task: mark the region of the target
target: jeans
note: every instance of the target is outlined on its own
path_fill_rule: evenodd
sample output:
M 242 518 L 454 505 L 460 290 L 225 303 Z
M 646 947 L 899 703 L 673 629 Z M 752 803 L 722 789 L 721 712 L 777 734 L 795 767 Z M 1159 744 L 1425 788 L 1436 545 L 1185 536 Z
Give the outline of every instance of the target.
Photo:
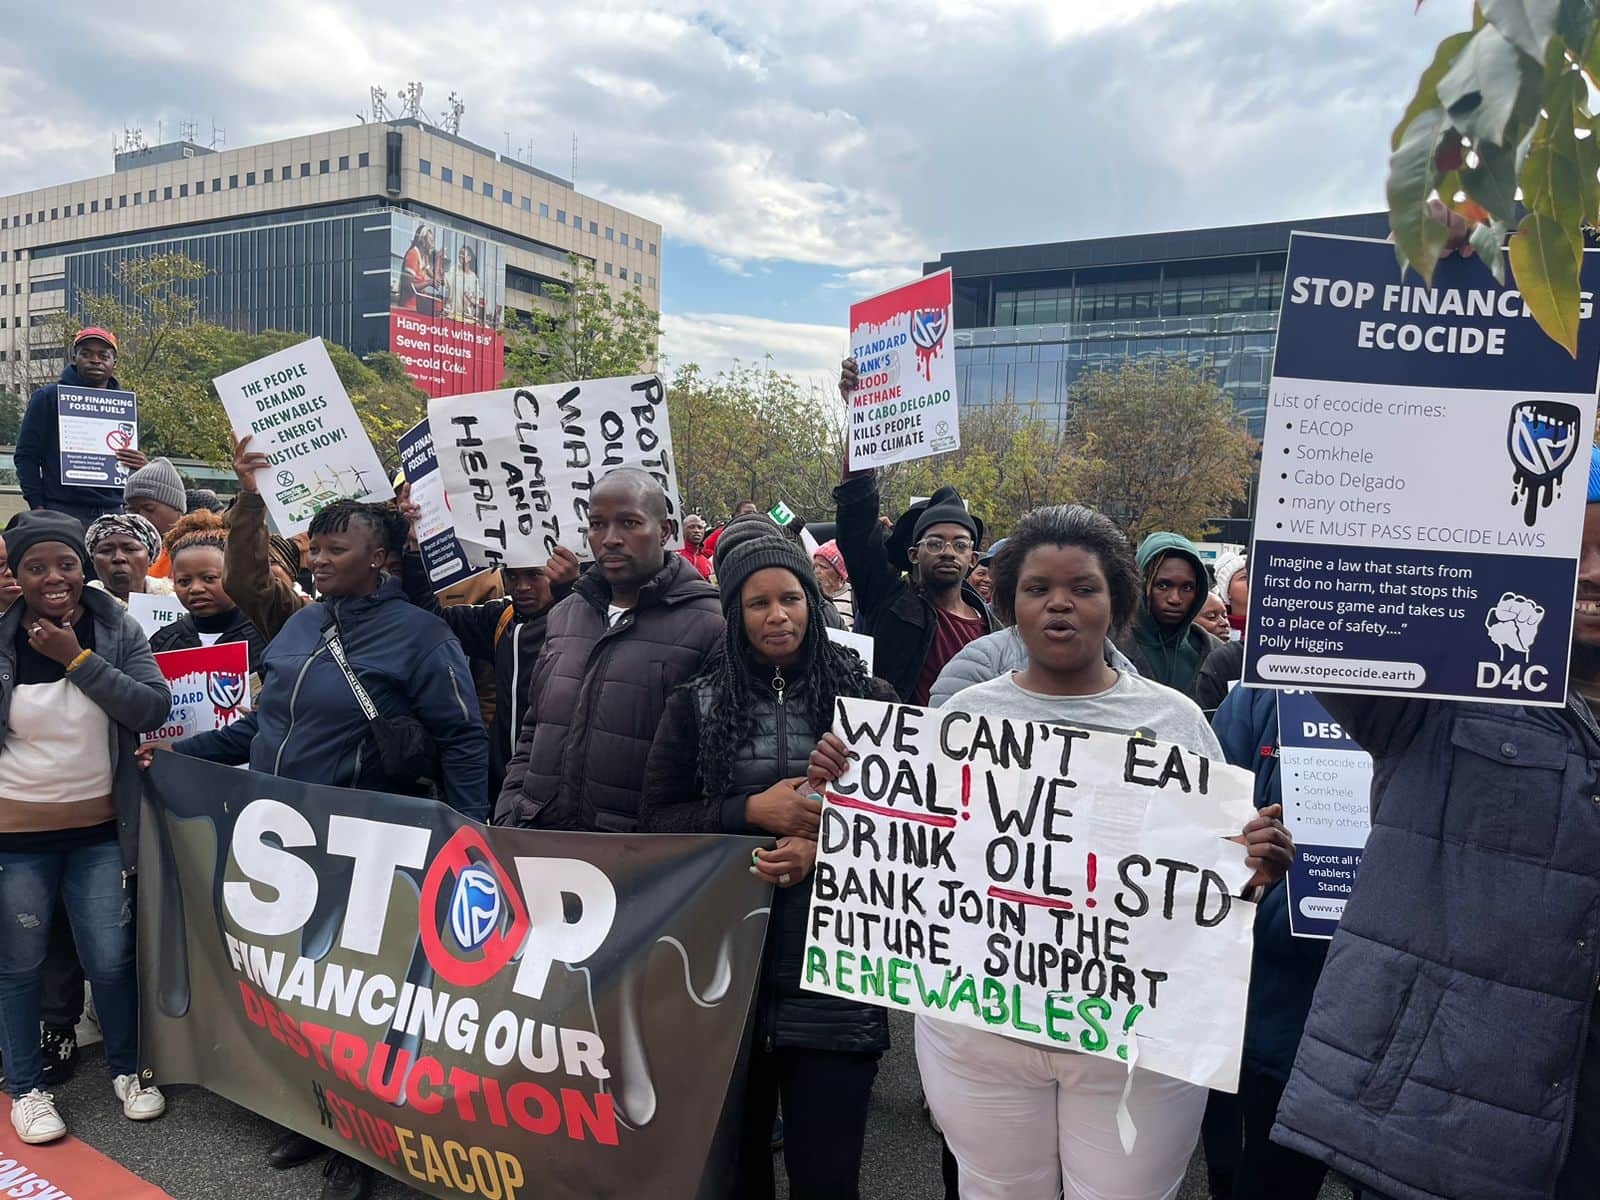
M 48 947 L 43 970 L 41 1007 L 44 1024 L 59 1029 L 75 1029 L 83 1016 L 85 976 L 76 951 L 69 920 L 66 915 L 64 904 L 58 899 L 53 916 Z
M 58 897 L 64 902 L 84 970 L 94 990 L 111 1075 L 137 1074 L 138 999 L 133 891 L 123 886 L 121 850 L 116 840 L 110 840 L 59 852 L 30 854 L 0 852 L 0 1050 L 4 1057 L 7 1090 L 18 1097 L 39 1086 L 42 1074 L 39 1040 L 42 970 Z
M 740 1200 L 769 1200 L 775 1193 L 771 1137 L 780 1094 L 784 1118 L 784 1162 L 792 1200 L 856 1200 L 871 1091 L 878 1069 L 878 1055 L 792 1048 L 764 1049 L 752 1050 L 740 1136 L 738 1175 Z

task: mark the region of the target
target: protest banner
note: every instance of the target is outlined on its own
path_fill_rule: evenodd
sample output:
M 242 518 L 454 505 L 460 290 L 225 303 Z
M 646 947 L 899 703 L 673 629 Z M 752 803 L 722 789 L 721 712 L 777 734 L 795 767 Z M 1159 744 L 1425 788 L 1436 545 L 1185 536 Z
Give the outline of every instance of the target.
M 305 530 L 316 513 L 339 499 L 386 502 L 395 494 L 320 338 L 312 338 L 215 378 L 214 384 L 226 410 L 234 437 L 253 436 L 252 448 L 268 454 L 271 468 L 257 474 L 257 487 L 279 532 L 287 537 Z
M 59 475 L 64 484 L 76 486 L 119 487 L 125 484 L 129 472 L 116 458 L 116 450 L 138 448 L 137 406 L 135 392 L 60 384 L 57 389 L 58 403 Z
M 575 834 L 482 826 L 433 801 L 306 784 L 171 754 L 160 754 L 145 775 L 138 877 L 142 1055 L 156 1083 L 196 1083 L 436 1197 L 485 1196 L 563 1200 L 608 1196 L 694 1197 L 708 1168 L 708 1154 L 738 1058 L 761 961 L 771 889 L 747 870 L 757 838 Z
M 419 551 L 431 585 L 438 593 L 481 572 L 470 564 L 455 534 L 452 516 L 438 469 L 429 422 L 426 418 L 400 437 L 398 444 L 401 467 L 410 490 L 410 498 L 421 510 L 414 529 Z
M 1229 842 L 1254 815 L 1250 773 L 1144 737 L 862 700 L 841 700 L 835 731 L 860 757 L 825 794 L 802 984 L 810 990 L 909 1011 L 1041 1045 L 1107 1057 L 1218 1090 L 1238 1089 L 1255 905 L 1237 897 L 1250 875 L 1241 845 Z
M 428 407 L 438 466 L 458 538 L 470 562 L 481 568 L 543 566 L 557 546 L 565 546 L 586 561 L 591 558 L 587 538 L 589 494 L 598 478 L 618 467 L 642 468 L 662 485 L 675 532 L 667 548 L 681 549 L 681 510 L 664 386 L 657 375 L 645 375 L 515 388 L 430 400 Z
M 848 630 L 829 627 L 826 632 L 829 639 L 839 645 L 855 651 L 862 658 L 869 676 L 873 673 L 875 665 L 875 639 L 871 636 Z
M 957 449 L 960 443 L 953 328 L 952 273 L 947 269 L 850 306 L 850 346 L 860 377 L 850 401 L 848 457 L 852 471 L 922 458 Z
M 160 728 L 143 736 L 143 743 L 171 741 L 225 727 L 242 717 L 251 708 L 250 671 L 247 644 L 242 641 L 157 653 L 153 657 L 172 690 L 172 708 L 166 721 Z
M 0 1194 L 9 1197 L 29 1197 L 33 1200 L 173 1200 L 167 1192 L 140 1177 L 70 1134 L 45 1145 L 23 1143 L 16 1133 L 10 1118 L 11 1097 L 0 1098 L 0 1190 Z
M 1501 287 L 1479 259 L 1442 259 L 1429 288 L 1413 273 L 1397 275 L 1392 244 L 1300 233 L 1292 235 L 1266 423 L 1246 635 L 1243 683 L 1559 707 L 1565 700 L 1579 546 L 1600 369 L 1600 330 L 1588 319 L 1600 280 L 1600 257 L 1584 255 L 1582 322 L 1576 358 L 1541 332 L 1513 286 Z
M 147 640 L 162 628 L 186 616 L 186 611 L 173 594 L 130 593 L 127 606 L 129 612 L 138 622 Z
M 1278 695 L 1279 770 L 1284 822 L 1296 844 L 1296 855 L 1287 876 L 1291 933 L 1298 937 L 1331 938 L 1351 894 L 1370 827 L 1372 760 L 1309 691 L 1284 689 Z

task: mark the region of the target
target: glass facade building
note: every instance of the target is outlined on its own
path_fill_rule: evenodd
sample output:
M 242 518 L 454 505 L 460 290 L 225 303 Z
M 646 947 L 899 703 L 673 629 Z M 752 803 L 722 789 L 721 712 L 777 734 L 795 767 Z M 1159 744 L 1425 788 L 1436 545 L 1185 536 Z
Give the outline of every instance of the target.
M 1067 414 L 1072 384 L 1084 373 L 1129 357 L 1164 355 L 1209 368 L 1235 401 L 1256 437 L 1262 432 L 1290 230 L 1294 229 L 1381 238 L 1387 235 L 1386 213 L 946 253 L 924 270 L 953 269 L 958 393 L 964 406 L 1011 401 L 1057 423 Z

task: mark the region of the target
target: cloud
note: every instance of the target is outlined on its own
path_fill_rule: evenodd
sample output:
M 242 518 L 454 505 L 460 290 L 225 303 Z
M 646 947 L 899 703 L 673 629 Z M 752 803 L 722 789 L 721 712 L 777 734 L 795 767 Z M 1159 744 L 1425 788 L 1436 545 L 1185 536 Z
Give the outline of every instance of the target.
M 664 314 L 661 350 L 669 368 L 692 361 L 711 371 L 722 369 L 736 359 L 745 363 L 761 363 L 771 356 L 772 369 L 826 386 L 837 376 L 839 362 L 847 352 L 848 339 L 845 327 L 776 321 L 767 318 L 715 313 Z

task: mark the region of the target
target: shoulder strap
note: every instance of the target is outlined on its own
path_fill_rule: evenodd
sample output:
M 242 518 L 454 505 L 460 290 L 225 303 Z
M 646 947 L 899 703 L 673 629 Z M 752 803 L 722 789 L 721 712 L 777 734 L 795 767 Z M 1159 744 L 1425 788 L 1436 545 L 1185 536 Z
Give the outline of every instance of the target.
M 496 649 L 502 637 L 514 619 L 515 613 L 514 603 L 508 603 L 498 618 L 493 635 L 493 645 Z
M 331 654 L 341 669 L 354 696 L 369 721 L 376 722 L 380 715 L 375 705 L 349 664 L 335 625 L 328 623 L 323 630 L 323 637 Z

